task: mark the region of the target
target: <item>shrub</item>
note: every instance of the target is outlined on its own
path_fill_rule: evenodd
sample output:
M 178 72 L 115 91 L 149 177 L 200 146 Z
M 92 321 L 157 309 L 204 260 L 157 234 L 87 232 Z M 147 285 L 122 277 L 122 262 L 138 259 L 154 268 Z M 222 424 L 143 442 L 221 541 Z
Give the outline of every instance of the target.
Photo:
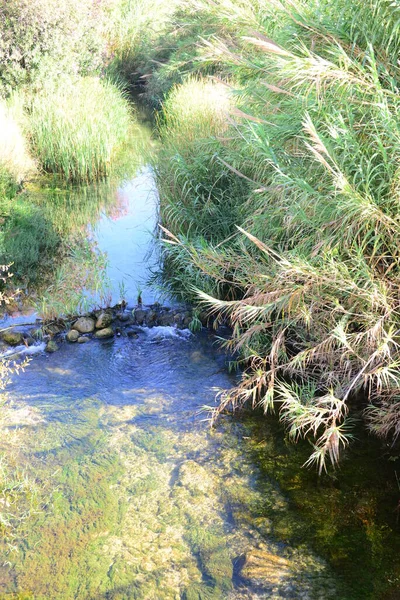
M 2 35 L 0 47 L 0 89 L 7 93 L 22 85 L 43 85 L 64 74 L 87 74 L 100 67 L 107 44 L 104 37 L 107 14 L 107 3 L 102 0 L 65 0 L 61 3 L 55 0 L 0 0 L 0 21 L 2 25 Z
M 29 128 L 32 150 L 45 171 L 60 174 L 68 181 L 89 181 L 109 174 L 117 151 L 128 140 L 132 123 L 132 117 L 128 103 L 120 89 L 108 81 L 90 77 L 80 79 L 74 84 L 34 96 L 31 101 L 29 109 L 30 113 Z

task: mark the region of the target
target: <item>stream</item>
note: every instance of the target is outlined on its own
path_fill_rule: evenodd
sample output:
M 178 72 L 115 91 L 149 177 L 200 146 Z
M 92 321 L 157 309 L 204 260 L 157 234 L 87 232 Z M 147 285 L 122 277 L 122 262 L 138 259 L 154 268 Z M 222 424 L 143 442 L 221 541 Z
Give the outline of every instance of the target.
M 398 588 L 399 560 L 381 565 L 388 539 L 395 555 L 399 547 L 394 514 L 396 491 L 386 483 L 394 471 L 378 470 L 382 480 L 361 484 L 344 468 L 344 484 L 339 484 L 336 475 L 320 482 L 315 474 L 301 470 L 301 459 L 308 445 L 295 449 L 285 443 L 278 425 L 250 415 L 240 420 L 227 415 L 211 429 L 207 407 L 215 405 L 216 392 L 232 387 L 235 375 L 228 374 L 228 361 L 211 331 L 193 332 L 166 326 L 137 328 L 135 334 L 82 344 L 61 343 L 58 352 L 47 354 L 39 342 L 29 353 L 36 353 L 22 372 L 13 378 L 4 395 L 0 425 L 0 529 L 1 533 L 0 598 L 47 600 L 99 599 L 178 600 L 334 599 L 375 598 L 375 582 L 392 577 L 392 589 Z M 112 305 L 124 298 L 132 310 L 139 294 L 147 305 L 159 299 L 157 291 L 146 283 L 156 263 L 152 237 L 157 223 L 157 194 L 151 169 L 141 167 L 133 179 L 112 185 L 99 185 L 80 196 L 79 189 L 65 197 L 48 190 L 52 204 L 63 201 L 87 239 L 90 262 L 75 250 L 65 260 L 77 266 L 80 300 L 88 310 L 107 300 Z M 81 265 L 100 265 L 102 286 L 90 285 Z M 60 303 L 73 285 L 60 276 L 47 294 L 60 293 Z M 35 309 L 30 314 L 8 317 L 2 325 L 36 320 Z M 385 515 L 391 514 L 389 526 L 377 512 L 382 494 L 385 498 Z M 96 208 L 79 214 L 76 207 L 88 204 Z M 356 508 L 361 497 L 365 500 L 360 515 Z M 366 570 L 365 585 L 360 583 L 359 574 Z M 342 575 L 350 561 L 353 571 Z M 362 559 L 358 565 L 353 561 L 358 552 Z M 326 512 L 326 523 L 317 521 Z M 345 519 L 354 514 L 350 524 Z

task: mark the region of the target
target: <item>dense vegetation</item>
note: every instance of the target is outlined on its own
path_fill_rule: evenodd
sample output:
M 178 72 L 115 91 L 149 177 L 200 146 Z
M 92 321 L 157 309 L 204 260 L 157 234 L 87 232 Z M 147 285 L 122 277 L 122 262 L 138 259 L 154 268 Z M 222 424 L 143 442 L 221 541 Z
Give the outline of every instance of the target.
M 272 411 L 276 405 L 292 439 L 309 436 L 315 444 L 308 464 L 316 463 L 320 471 L 331 461 L 334 465 L 351 438 L 352 420 L 362 417 L 374 433 L 395 442 L 399 434 L 399 221 L 398 197 L 399 175 L 399 70 L 397 62 L 399 41 L 398 6 L 389 2 L 312 2 L 198 1 L 181 3 L 159 43 L 152 52 L 153 67 L 145 76 L 148 92 L 160 87 L 167 94 L 159 122 L 164 145 L 157 165 L 165 239 L 163 282 L 178 296 L 204 306 L 231 325 L 233 333 L 229 346 L 238 354 L 244 372 L 239 386 L 222 397 L 217 413 L 229 406 L 236 408 L 248 403 Z
M 221 397 L 216 415 L 227 407 L 260 406 L 266 411 L 277 407 L 292 439 L 311 437 L 314 449 L 308 462 L 322 470 L 330 460 L 334 465 L 351 438 L 352 420 L 362 418 L 374 434 L 396 442 L 399 435 L 399 227 L 399 68 L 397 59 L 400 42 L 398 4 L 387 1 L 275 0 L 176 0 L 173 4 L 132 1 L 67 0 L 61 7 L 53 1 L 1 0 L 0 11 L 3 34 L 0 49 L 1 126 L 0 155 L 0 203 L 3 221 L 0 237 L 1 262 L 16 262 L 24 275 L 59 246 L 59 232 L 47 218 L 44 209 L 17 192 L 35 170 L 55 174 L 70 182 L 88 182 L 108 175 L 120 148 L 128 143 L 132 117 L 126 98 L 127 90 L 141 93 L 145 101 L 158 110 L 157 120 L 162 146 L 155 166 L 160 189 L 164 243 L 162 283 L 179 298 L 191 302 L 229 324 L 233 332 L 229 345 L 244 371 L 239 385 Z

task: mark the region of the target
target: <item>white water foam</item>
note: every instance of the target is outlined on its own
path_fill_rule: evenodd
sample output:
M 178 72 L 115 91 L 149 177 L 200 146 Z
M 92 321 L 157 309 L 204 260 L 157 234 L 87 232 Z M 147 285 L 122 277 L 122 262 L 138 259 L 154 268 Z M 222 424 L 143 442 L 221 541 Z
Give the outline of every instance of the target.
M 46 345 L 45 341 L 31 346 L 20 345 L 12 348 L 1 354 L 0 353 L 0 358 L 6 358 L 16 356 L 29 356 L 44 352 Z
M 149 339 L 154 341 L 163 339 L 170 338 L 185 340 L 189 339 L 193 335 L 189 329 L 179 329 L 175 327 L 171 326 L 157 326 L 152 328 L 144 327 L 140 327 L 140 330 L 144 332 Z

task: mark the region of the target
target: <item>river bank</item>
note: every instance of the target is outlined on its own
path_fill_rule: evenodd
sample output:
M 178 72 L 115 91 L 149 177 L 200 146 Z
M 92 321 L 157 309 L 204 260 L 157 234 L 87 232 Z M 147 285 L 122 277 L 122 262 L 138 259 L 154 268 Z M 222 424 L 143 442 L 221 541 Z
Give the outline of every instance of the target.
M 23 53 L 0 54 L 0 121 L 5 134 L 0 141 L 0 253 L 5 266 L 0 298 L 10 301 L 12 280 L 23 289 L 17 316 L 12 312 L 2 322 L 0 384 L 9 384 L 0 398 L 0 596 L 12 599 L 258 600 L 292 598 L 308 600 L 398 600 L 400 586 L 398 404 L 398 159 L 398 27 L 389 7 L 353 0 L 345 6 L 327 1 L 271 4 L 224 0 L 177 0 L 176 4 L 66 0 L 65 6 L 33 0 L 21 21 L 22 0 L 4 4 L 12 45 Z M 133 91 L 158 112 L 151 122 L 130 102 Z
M 94 311 L 63 323 L 48 323 L 43 332 L 59 347 L 55 353 L 45 353 L 45 343 L 29 346 L 33 324 L 19 329 L 28 345 L 13 348 L 38 352 L 7 390 L 2 411 L 2 497 L 4 502 L 3 595 L 12 598 L 186 598 L 254 599 L 270 597 L 363 599 L 390 598 L 397 588 L 398 554 L 396 463 L 381 458 L 382 448 L 366 438 L 367 455 L 352 447 L 338 472 L 320 477 L 315 472 L 300 468 L 307 458 L 308 444 L 293 446 L 275 420 L 243 413 L 237 420 L 228 414 L 211 430 L 205 405 L 213 409 L 217 392 L 234 386 L 235 376 L 228 375 L 228 360 L 211 328 L 203 327 L 200 333 L 190 333 L 191 311 L 163 305 L 137 306 L 134 302 Z M 116 241 L 121 238 L 118 221 L 125 227 L 129 214 L 115 212 L 111 201 L 107 210 Z M 111 327 L 113 335 L 95 340 L 95 332 Z M 141 230 L 152 230 L 144 212 Z M 114 279 L 114 292 L 118 293 L 121 280 Z M 86 235 L 97 230 L 92 220 Z M 229 331 L 219 331 L 218 336 L 228 338 Z M 80 337 L 91 342 L 77 344 Z M 137 212 L 134 201 L 128 209 Z M 66 339 L 73 332 L 74 343 Z

